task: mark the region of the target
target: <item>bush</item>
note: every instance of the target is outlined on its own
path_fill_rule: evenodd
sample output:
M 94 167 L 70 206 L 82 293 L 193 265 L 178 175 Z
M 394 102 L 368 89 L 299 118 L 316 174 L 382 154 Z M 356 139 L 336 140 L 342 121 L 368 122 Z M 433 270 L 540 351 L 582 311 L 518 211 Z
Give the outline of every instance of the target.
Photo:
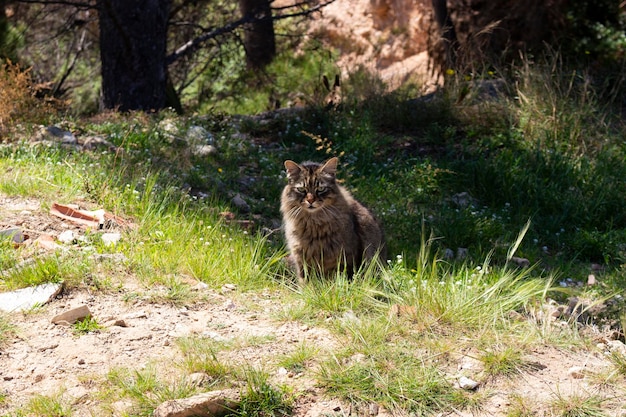
M 20 122 L 34 122 L 42 119 L 49 111 L 46 105 L 38 100 L 34 94 L 29 70 L 24 70 L 17 64 L 8 62 L 0 67 L 0 140 L 14 126 Z

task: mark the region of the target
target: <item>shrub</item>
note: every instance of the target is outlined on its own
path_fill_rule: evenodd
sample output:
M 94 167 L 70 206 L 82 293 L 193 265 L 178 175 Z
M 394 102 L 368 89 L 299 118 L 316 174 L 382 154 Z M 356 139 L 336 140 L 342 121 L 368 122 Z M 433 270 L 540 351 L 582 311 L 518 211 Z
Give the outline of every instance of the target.
M 42 119 L 49 110 L 46 105 L 38 100 L 34 94 L 29 70 L 24 70 L 17 64 L 8 62 L 0 67 L 0 140 L 16 124 L 20 122 L 32 122 Z

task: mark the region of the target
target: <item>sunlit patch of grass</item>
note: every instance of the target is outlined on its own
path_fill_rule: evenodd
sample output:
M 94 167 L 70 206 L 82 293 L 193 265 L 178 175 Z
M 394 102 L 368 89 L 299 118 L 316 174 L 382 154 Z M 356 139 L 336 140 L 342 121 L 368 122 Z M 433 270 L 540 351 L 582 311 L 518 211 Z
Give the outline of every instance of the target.
M 391 410 L 401 409 L 420 414 L 433 412 L 451 408 L 463 408 L 467 403 L 462 393 L 454 388 L 429 361 L 422 357 L 411 355 L 396 357 L 391 353 L 381 353 L 377 356 L 349 356 L 335 357 L 321 363 L 318 379 L 328 392 L 333 395 L 338 395 L 356 404 L 375 402 Z
M 176 343 L 182 354 L 178 365 L 188 374 L 199 372 L 206 373 L 215 383 L 226 382 L 232 375 L 232 366 L 222 360 L 218 356 L 219 351 L 225 348 L 225 344 L 209 338 L 191 337 L 177 339 Z
M 63 267 L 63 262 L 58 258 L 54 256 L 49 256 L 25 263 L 23 267 L 15 267 L 7 272 L 3 278 L 0 287 L 4 290 L 12 290 L 52 282 L 59 282 L 63 280 L 64 276 L 62 273 Z
M 338 316 L 347 312 L 365 312 L 375 310 L 382 311 L 385 305 L 375 297 L 381 294 L 380 287 L 376 274 L 373 270 L 360 275 L 355 275 L 354 279 L 350 279 L 343 273 L 339 272 L 333 277 L 320 277 L 313 274 L 309 277 L 308 282 L 297 290 L 304 301 L 310 317 L 322 318 L 333 316 Z
M 296 373 L 300 373 L 305 371 L 310 361 L 311 361 L 319 355 L 320 351 L 318 347 L 314 346 L 309 342 L 301 342 L 295 349 L 293 352 L 286 354 L 279 358 L 278 365 L 283 367 L 289 371 Z
M 506 417 L 534 417 L 538 415 L 533 409 L 531 405 L 531 400 L 525 398 L 518 395 L 513 395 L 509 397 L 510 404 L 506 411 Z
M 602 405 L 607 401 L 606 399 L 597 394 L 589 393 L 575 393 L 571 395 L 565 396 L 557 392 L 554 399 L 550 402 L 550 407 L 552 415 L 560 417 L 603 417 L 607 415 Z
M 64 391 L 62 390 L 53 395 L 47 395 L 37 394 L 31 398 L 23 408 L 24 416 L 53 417 L 70 417 L 75 414 L 70 403 L 68 403 L 68 400 L 63 398 Z
M 76 323 L 72 325 L 72 330 L 75 335 L 82 335 L 86 334 L 100 331 L 103 327 L 99 324 L 96 319 L 90 315 L 85 318 L 76 322 Z
M 159 377 L 159 374 L 153 366 L 149 366 L 141 370 L 133 370 L 125 368 L 115 368 L 108 371 L 107 376 L 109 395 L 119 398 L 126 398 L 132 403 L 133 409 L 127 411 L 141 415 L 150 415 L 157 406 L 168 400 L 188 397 L 196 393 L 196 387 L 188 383 L 184 380 L 180 381 L 168 381 Z
M 232 414 L 241 417 L 266 416 L 287 416 L 291 414 L 293 399 L 285 387 L 276 387 L 270 383 L 268 374 L 260 370 L 253 368 L 246 368 L 242 370 L 245 383 L 245 387 L 241 393 L 241 400 L 238 409 Z
M 484 372 L 488 375 L 493 377 L 502 376 L 508 377 L 521 372 L 521 371 L 525 364 L 522 358 L 522 352 L 520 352 L 519 347 L 514 348 L 507 346 L 502 348 L 497 347 L 493 349 L 485 350 L 477 357 L 483 364 Z

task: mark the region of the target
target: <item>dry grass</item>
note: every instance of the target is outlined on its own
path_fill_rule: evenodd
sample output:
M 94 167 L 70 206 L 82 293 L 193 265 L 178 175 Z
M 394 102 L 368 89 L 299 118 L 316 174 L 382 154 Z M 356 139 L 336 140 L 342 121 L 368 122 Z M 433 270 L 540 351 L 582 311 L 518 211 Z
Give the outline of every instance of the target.
M 35 122 L 43 119 L 52 112 L 52 108 L 42 101 L 36 98 L 32 84 L 32 80 L 30 75 L 30 71 L 22 69 L 18 64 L 14 64 L 9 61 L 0 67 L 0 139 L 18 123 L 23 122 Z

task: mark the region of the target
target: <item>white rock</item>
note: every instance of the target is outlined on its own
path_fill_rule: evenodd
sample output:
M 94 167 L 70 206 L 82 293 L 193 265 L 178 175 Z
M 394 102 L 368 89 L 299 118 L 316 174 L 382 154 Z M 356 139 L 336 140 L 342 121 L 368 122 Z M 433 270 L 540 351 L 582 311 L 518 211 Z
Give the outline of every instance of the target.
M 112 232 L 114 233 L 103 233 L 101 237 L 103 244 L 108 247 L 116 245 L 120 240 L 121 238 L 121 234 L 116 232 Z
M 218 333 L 213 331 L 207 331 L 202 333 L 203 336 L 211 339 L 217 342 L 226 342 L 229 340 Z
M 609 351 L 619 353 L 625 356 L 626 356 L 626 345 L 622 342 L 619 340 L 611 340 L 606 342 L 607 348 L 608 346 Z
M 459 387 L 465 390 L 473 390 L 477 388 L 479 384 L 479 383 L 471 379 L 464 376 L 461 376 L 458 381 L 459 385 Z
M 194 145 L 213 144 L 215 140 L 212 134 L 205 129 L 204 127 L 196 125 L 191 125 L 188 129 L 186 133 L 186 138 L 189 144 Z
M 66 230 L 58 235 L 57 239 L 61 242 L 67 244 L 72 243 L 75 239 L 74 233 L 70 230 Z
M 62 289 L 64 283 L 49 283 L 31 287 L 30 287 L 4 293 L 0 293 L 0 310 L 7 311 L 6 312 L 27 310 L 46 303 L 58 295 Z
M 201 281 L 197 282 L 192 288 L 192 290 L 197 291 L 203 291 L 209 289 L 209 285 Z
M 191 152 L 196 156 L 201 157 L 205 157 L 211 155 L 215 155 L 218 153 L 218 149 L 215 146 L 211 145 L 197 145 L 191 148 Z

